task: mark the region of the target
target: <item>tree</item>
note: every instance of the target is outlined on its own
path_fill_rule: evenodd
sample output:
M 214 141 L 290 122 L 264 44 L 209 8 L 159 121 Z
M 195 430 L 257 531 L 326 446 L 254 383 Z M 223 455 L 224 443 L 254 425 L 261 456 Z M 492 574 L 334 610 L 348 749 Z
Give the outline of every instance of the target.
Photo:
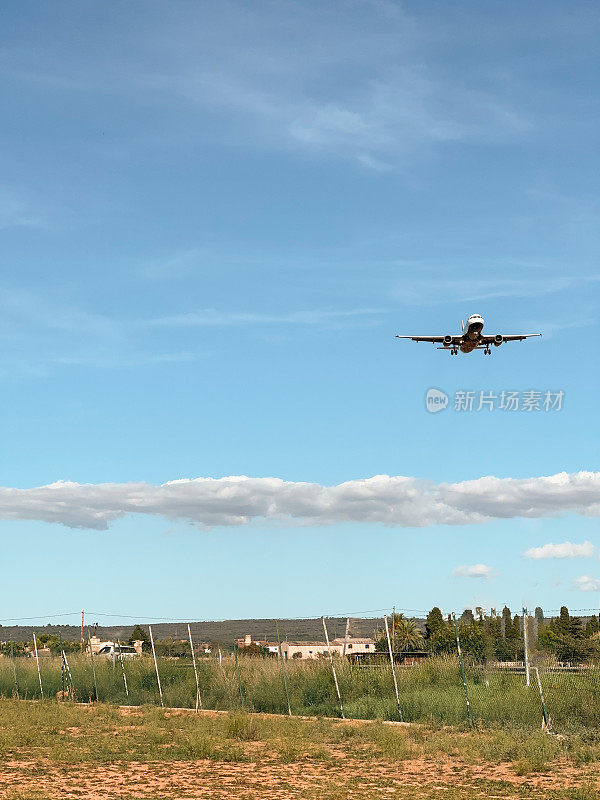
M 489 616 L 485 621 L 487 633 L 489 637 L 495 640 L 502 638 L 502 632 L 501 619 L 496 616 Z
M 446 626 L 445 625 L 441 610 L 437 607 L 433 607 L 427 616 L 426 623 L 426 638 L 428 639 L 438 631 Z
M 550 624 L 557 633 L 567 636 L 572 636 L 576 638 L 579 638 L 583 636 L 583 626 L 580 618 L 576 617 L 571 617 L 566 606 L 561 606 L 559 617 L 553 620 Z
M 475 620 L 473 612 L 471 609 L 465 609 L 462 614 L 460 620 L 465 625 L 472 625 Z
M 238 652 L 240 656 L 257 657 L 262 657 L 265 653 L 265 648 L 261 647 L 258 643 L 252 642 L 252 643 L 243 647 L 239 648 Z M 294 654 L 293 658 L 297 655 L 303 656 L 300 652 L 299 654 Z
M 502 624 L 503 636 L 506 638 L 510 638 L 512 634 L 512 627 L 511 612 L 509 607 L 505 605 L 502 612 Z
M 534 614 L 535 619 L 537 620 L 538 624 L 542 624 L 544 621 L 544 615 L 543 610 L 541 607 L 537 606 L 535 609 Z
M 569 612 L 567 606 L 562 606 L 559 613 L 559 617 L 552 621 L 553 628 L 556 632 L 564 634 L 568 634 L 570 630 L 570 625 L 571 621 Z
M 159 656 L 174 658 L 180 658 L 190 656 L 191 653 L 190 648 L 189 641 L 185 640 L 175 640 L 171 637 L 168 637 L 167 639 L 156 641 L 155 646 L 156 655 Z
M 461 648 L 473 661 L 480 662 L 484 660 L 486 655 L 486 638 L 484 626 L 480 623 L 475 623 L 467 626 L 461 625 L 459 633 L 461 645 Z
M 454 628 L 449 625 L 444 625 L 444 627 L 440 628 L 428 638 L 427 645 L 430 652 L 436 655 L 443 655 L 456 653 L 457 649 Z
M 586 637 L 587 627 L 585 633 L 580 618 L 576 617 L 571 617 L 567 607 L 563 606 L 560 610 L 559 616 L 546 625 L 538 635 L 538 648 L 554 653 L 560 662 L 579 663 L 586 661 L 597 652 L 595 642 Z M 593 623 L 589 628 L 593 637 L 595 625 Z
M 36 636 L 38 646 L 48 647 L 53 655 L 60 655 L 61 649 L 61 638 L 58 634 L 43 633 Z M 62 640 L 62 649 L 66 652 L 71 652 L 79 649 L 79 643 L 66 640 Z
M 400 650 L 414 650 L 423 646 L 423 636 L 417 624 L 414 620 L 405 618 L 401 616 L 401 619 L 395 620 L 394 631 L 394 639 Z
M 129 640 L 130 645 L 135 641 L 150 642 L 149 636 L 142 627 L 138 624 L 136 624 L 131 634 Z
M 132 644 L 136 641 L 142 641 L 142 650 L 147 652 L 151 649 L 151 645 L 149 636 L 142 627 L 138 624 L 136 624 L 133 630 L 129 639 L 129 644 Z
M 516 613 L 513 618 L 512 625 L 512 638 L 517 639 L 521 638 L 522 634 L 521 629 L 521 621 L 519 616 Z
M 596 634 L 600 631 L 600 625 L 597 617 L 593 616 L 586 622 L 585 629 L 585 637 L 590 638 Z

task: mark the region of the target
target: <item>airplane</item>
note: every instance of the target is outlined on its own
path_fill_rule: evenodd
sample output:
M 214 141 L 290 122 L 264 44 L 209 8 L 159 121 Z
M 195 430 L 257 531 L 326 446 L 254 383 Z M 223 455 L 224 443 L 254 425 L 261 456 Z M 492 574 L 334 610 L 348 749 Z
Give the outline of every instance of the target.
M 442 345 L 439 350 L 449 350 L 452 355 L 457 355 L 459 350 L 463 353 L 469 353 L 476 349 L 483 349 L 484 355 L 491 355 L 491 344 L 497 347 L 505 342 L 516 341 L 521 341 L 528 338 L 541 336 L 542 333 L 505 335 L 501 334 L 489 335 L 483 334 L 484 320 L 480 314 L 472 314 L 467 320 L 466 324 L 462 323 L 462 332 L 456 335 L 428 336 L 413 336 L 397 335 L 396 338 L 412 340 L 418 342 L 422 341 Z

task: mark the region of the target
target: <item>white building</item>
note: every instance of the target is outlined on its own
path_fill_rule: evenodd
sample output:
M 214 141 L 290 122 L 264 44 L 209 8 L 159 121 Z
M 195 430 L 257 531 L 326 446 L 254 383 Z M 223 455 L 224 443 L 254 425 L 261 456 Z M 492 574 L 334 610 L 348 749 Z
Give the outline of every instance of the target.
M 308 660 L 328 656 L 328 648 L 326 642 L 311 641 L 285 641 L 281 643 L 281 649 L 284 660 L 291 659 Z M 332 655 L 338 656 L 347 655 L 354 653 L 375 652 L 375 645 L 374 640 L 366 638 L 352 638 L 350 637 L 346 639 L 342 638 L 337 638 L 330 642 L 330 648 Z
M 340 652 L 349 655 L 355 653 L 362 653 L 375 652 L 375 643 L 373 639 L 369 638 L 356 638 L 348 637 L 347 639 L 341 637 L 333 640 L 332 644 L 341 649 Z

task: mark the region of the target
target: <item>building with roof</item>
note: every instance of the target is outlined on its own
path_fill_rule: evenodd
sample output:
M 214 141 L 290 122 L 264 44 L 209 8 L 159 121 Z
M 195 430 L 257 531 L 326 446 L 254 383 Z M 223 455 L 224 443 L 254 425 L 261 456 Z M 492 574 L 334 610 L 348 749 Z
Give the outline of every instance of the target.
M 340 656 L 349 655 L 353 653 L 368 653 L 375 652 L 375 643 L 373 639 L 347 637 L 349 638 L 337 638 L 330 642 L 329 650 L 326 641 L 285 641 L 281 643 L 281 649 L 284 660 L 295 659 L 308 660 L 328 656 L 330 648 L 332 655 Z

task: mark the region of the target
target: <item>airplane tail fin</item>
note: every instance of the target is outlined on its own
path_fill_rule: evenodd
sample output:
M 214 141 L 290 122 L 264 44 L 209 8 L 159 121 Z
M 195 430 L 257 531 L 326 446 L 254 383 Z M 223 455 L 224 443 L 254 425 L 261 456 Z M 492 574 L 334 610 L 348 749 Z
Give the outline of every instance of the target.
M 464 331 L 464 322 L 465 321 L 461 320 L 461 331 Z

